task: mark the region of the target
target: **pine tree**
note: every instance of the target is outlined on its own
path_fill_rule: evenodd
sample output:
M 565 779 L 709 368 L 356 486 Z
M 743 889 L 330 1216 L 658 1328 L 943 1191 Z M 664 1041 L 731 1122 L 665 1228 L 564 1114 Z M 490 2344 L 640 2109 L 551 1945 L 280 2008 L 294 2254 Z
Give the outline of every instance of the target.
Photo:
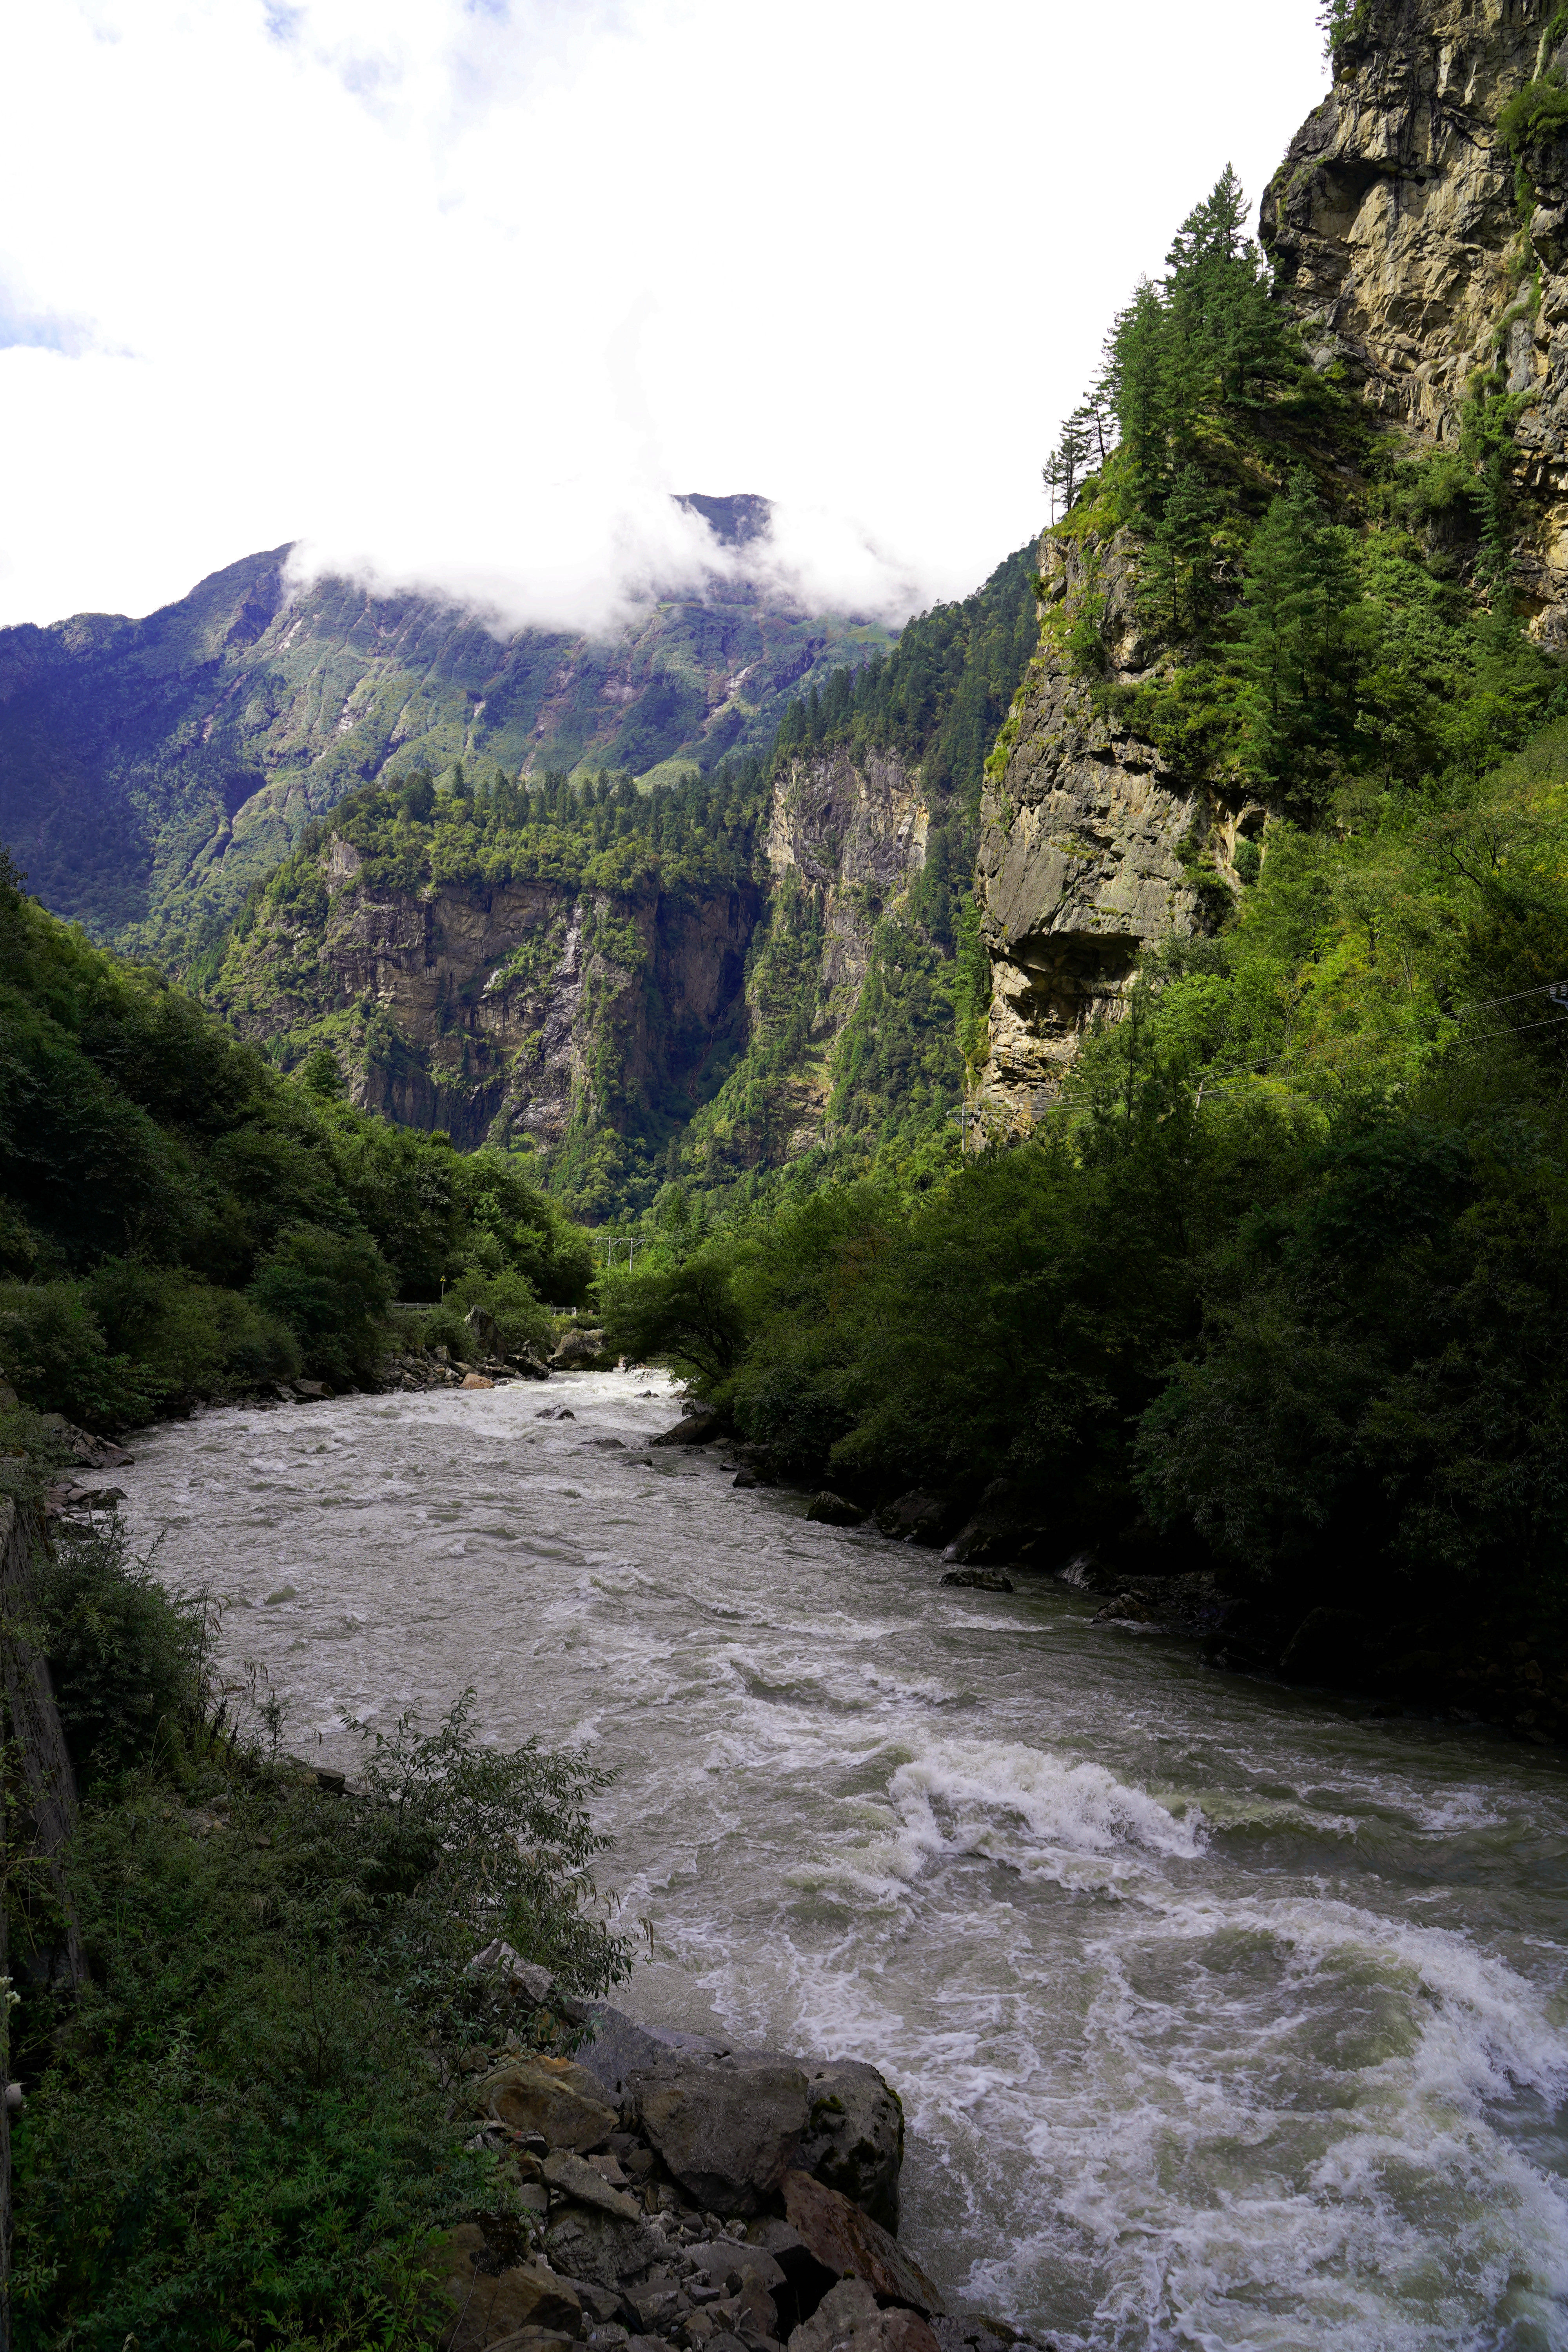
M 1361 593 L 1351 532 L 1328 521 L 1307 471 L 1296 470 L 1287 495 L 1274 499 L 1250 545 L 1240 616 L 1240 664 L 1245 682 L 1248 764 L 1258 778 L 1311 796 L 1319 793 L 1359 747 L 1358 687 L 1375 654 L 1376 615 Z

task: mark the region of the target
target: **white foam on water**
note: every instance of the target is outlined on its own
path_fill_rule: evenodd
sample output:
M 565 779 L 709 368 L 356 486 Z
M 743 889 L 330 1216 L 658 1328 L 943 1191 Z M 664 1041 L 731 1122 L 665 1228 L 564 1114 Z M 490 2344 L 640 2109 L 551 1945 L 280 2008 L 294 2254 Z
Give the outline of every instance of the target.
M 976 1853 L 1033 1876 L 1052 1878 L 1063 1885 L 1106 1885 L 1173 1857 L 1191 1858 L 1202 1852 L 1207 1831 L 1201 1810 L 1194 1806 L 1181 1818 L 1142 1788 L 1126 1785 L 1100 1764 L 1078 1762 L 1023 1744 L 938 1740 L 892 1775 L 889 1792 L 903 1822 L 896 1841 L 896 1874 L 908 1877 L 931 1859 Z

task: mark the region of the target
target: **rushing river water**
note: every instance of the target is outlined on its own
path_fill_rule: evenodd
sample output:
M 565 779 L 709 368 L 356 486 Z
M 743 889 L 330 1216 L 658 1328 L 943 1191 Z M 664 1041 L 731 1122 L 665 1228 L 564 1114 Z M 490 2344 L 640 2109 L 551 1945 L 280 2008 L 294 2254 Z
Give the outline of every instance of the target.
M 661 1451 L 651 1471 L 598 1438 L 640 1442 L 672 1421 L 668 1382 L 586 1374 L 507 1388 L 221 1412 L 145 1434 L 123 1482 L 137 1537 L 160 1535 L 163 1573 L 224 1597 L 228 1654 L 260 1662 L 293 1704 L 289 1744 L 324 1761 L 353 1763 L 347 1717 L 384 1725 L 414 1702 L 434 1717 L 472 1683 L 489 1734 L 582 1743 L 619 1776 L 603 1808 L 626 1914 L 650 1923 L 654 1952 L 619 1999 L 641 2016 L 699 2030 L 710 2020 L 753 2044 L 872 2058 L 903 2093 L 910 2124 L 903 2235 L 958 2306 L 1015 2315 L 1076 2347 L 1310 2347 L 1312 2352 L 1568 2347 L 1567 1769 L 1559 1756 L 1356 1711 L 1204 1669 L 1184 1645 L 1090 1624 L 1093 1602 L 1043 1579 L 1010 1597 L 942 1589 L 933 1555 L 805 1522 L 797 1497 L 732 1489 L 717 1452 Z

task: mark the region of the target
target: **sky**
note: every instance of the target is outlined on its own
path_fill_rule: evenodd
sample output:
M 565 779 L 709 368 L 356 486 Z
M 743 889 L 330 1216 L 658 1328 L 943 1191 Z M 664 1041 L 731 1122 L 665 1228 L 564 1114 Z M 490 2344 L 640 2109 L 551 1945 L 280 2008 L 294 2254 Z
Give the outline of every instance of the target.
M 10 94 L 0 158 L 0 425 L 8 458 L 0 517 L 0 624 L 157 608 L 244 553 L 295 541 L 300 572 L 337 572 L 471 604 L 498 625 L 605 625 L 627 601 L 697 576 L 708 540 L 670 493 L 760 491 L 777 502 L 766 566 L 808 606 L 898 618 L 971 589 L 1045 520 L 1039 467 L 1092 373 L 1109 320 L 1228 160 L 1256 199 L 1327 83 L 1316 0 L 52 0 L 0 11 L 0 83 Z

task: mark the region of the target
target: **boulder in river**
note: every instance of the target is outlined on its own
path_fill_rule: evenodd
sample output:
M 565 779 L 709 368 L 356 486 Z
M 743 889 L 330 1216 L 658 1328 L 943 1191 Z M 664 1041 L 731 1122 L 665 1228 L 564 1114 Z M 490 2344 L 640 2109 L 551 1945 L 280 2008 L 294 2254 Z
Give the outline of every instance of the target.
M 717 1411 L 708 1408 L 686 1415 L 674 1428 L 653 1438 L 649 1444 L 658 1446 L 706 1444 L 722 1434 L 722 1417 Z
M 963 1565 L 995 1565 L 1037 1559 L 1042 1554 L 1049 1537 L 1042 1526 L 1039 1502 L 1009 1479 L 998 1478 L 984 1490 L 972 1516 L 951 1546 L 951 1556 Z
M 808 2120 L 807 2079 L 798 2063 L 773 2053 L 736 2053 L 712 2059 L 692 2052 L 666 2050 L 652 2067 L 632 2069 L 629 2077 L 645 2136 L 673 2176 L 708 2211 L 729 2215 L 753 2215 L 776 2194 L 785 2175 L 796 2164 Z
M 940 1580 L 942 1586 L 1010 1593 L 1016 1589 L 1009 1577 L 998 1570 L 967 1568 L 947 1571 Z
M 788 2171 L 781 2183 L 786 2218 L 817 2262 L 841 2277 L 851 2275 L 864 2281 L 879 2302 L 905 2305 L 927 2318 L 944 2310 L 937 2290 L 887 2231 L 845 2196 L 799 2169 Z
M 809 1521 L 837 1527 L 858 1526 L 865 1520 L 867 1514 L 862 1508 L 829 1490 L 823 1490 L 813 1496 L 805 1515 Z
M 808 2126 L 801 2147 L 800 2168 L 848 2198 L 890 2232 L 896 2233 L 899 2221 L 899 2185 L 904 2149 L 904 2115 L 901 2100 L 875 2066 L 862 2061 L 840 2060 L 808 2068 Z
M 605 1362 L 605 1336 L 603 1330 L 574 1328 L 564 1333 L 549 1359 L 550 1367 L 554 1370 L 584 1370 L 600 1368 Z
M 962 1512 L 952 1498 L 916 1489 L 880 1507 L 875 1515 L 879 1530 L 888 1538 L 938 1549 L 952 1539 L 962 1521 Z

